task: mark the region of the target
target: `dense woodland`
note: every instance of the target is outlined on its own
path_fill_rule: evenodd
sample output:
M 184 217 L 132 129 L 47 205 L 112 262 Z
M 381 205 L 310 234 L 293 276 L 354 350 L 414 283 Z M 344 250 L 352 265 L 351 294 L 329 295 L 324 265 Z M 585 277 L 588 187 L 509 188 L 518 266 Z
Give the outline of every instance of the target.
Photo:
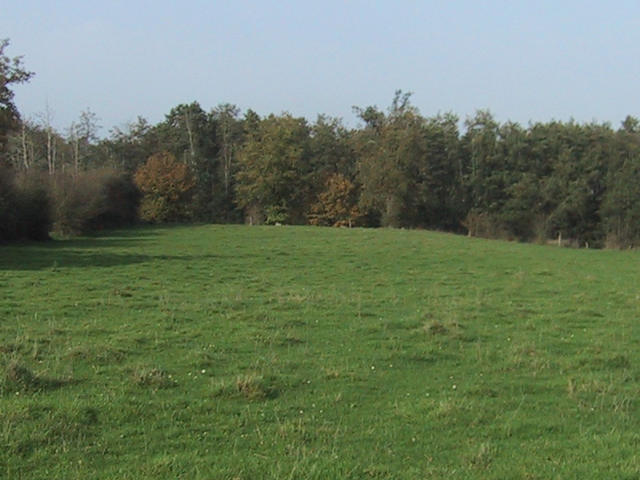
M 236 222 L 437 229 L 480 236 L 541 242 L 558 241 L 579 247 L 635 247 L 640 241 L 640 121 L 628 116 L 617 129 L 606 123 L 546 122 L 523 126 L 513 122 L 500 123 L 487 111 L 480 111 L 463 122 L 452 113 L 424 116 L 410 103 L 410 95 L 397 91 L 387 110 L 372 106 L 354 108 L 361 121 L 357 128 L 347 128 L 339 119 L 320 115 L 313 122 L 286 113 L 262 117 L 250 109 L 242 113 L 235 105 L 221 104 L 207 112 L 196 102 L 174 106 L 161 123 L 151 124 L 141 117 L 125 129 L 113 128 L 107 138 L 98 138 L 98 117 L 86 110 L 64 131 L 55 130 L 48 110 L 36 120 L 22 119 L 13 102 L 12 86 L 28 81 L 33 74 L 25 69 L 21 59 L 6 56 L 7 40 L 0 42 L 0 240 L 46 239 L 52 231 L 67 235 L 144 222 Z

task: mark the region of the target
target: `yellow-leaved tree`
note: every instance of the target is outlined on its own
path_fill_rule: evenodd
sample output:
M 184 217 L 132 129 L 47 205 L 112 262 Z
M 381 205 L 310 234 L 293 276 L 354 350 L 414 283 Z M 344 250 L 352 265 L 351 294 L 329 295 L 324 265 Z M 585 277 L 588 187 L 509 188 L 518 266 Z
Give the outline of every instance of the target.
M 187 165 L 177 161 L 171 153 L 161 152 L 153 155 L 135 172 L 134 180 L 143 195 L 140 207 L 140 217 L 144 220 L 159 223 L 183 220 L 189 218 L 189 202 L 195 181 Z
M 313 205 L 309 217 L 309 222 L 314 225 L 346 226 L 351 227 L 355 224 L 360 216 L 360 212 L 357 205 L 358 201 L 357 190 L 354 184 L 347 178 L 341 174 L 334 174 L 327 180 L 325 190 L 318 195 L 318 202 Z

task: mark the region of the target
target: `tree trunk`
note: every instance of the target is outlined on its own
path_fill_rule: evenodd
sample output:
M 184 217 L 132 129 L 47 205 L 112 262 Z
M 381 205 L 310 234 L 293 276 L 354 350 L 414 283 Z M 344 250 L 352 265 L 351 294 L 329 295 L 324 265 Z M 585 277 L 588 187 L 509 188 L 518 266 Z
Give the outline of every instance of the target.
M 47 129 L 47 162 L 49 175 L 53 175 L 54 173 L 54 167 L 52 151 L 52 134 L 51 129 L 49 126 Z
M 191 123 L 190 114 L 185 112 L 184 118 L 188 136 L 191 161 L 192 165 L 194 160 L 195 154 L 195 147 L 194 143 L 192 127 Z
M 23 123 L 22 128 L 21 137 L 22 149 L 23 165 L 24 163 L 25 170 L 29 170 L 30 165 L 29 164 L 29 160 L 27 148 L 26 135 L 26 127 Z

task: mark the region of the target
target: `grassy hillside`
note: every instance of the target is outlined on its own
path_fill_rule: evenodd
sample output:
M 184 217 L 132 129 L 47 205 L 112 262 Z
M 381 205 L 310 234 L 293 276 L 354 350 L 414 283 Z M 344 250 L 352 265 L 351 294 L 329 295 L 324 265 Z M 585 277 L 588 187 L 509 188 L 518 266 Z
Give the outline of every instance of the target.
M 130 479 L 151 478 L 253 479 L 418 478 L 640 478 L 640 255 L 635 252 L 573 250 L 480 240 L 421 231 L 224 226 L 124 230 L 105 236 L 37 245 L 0 247 L 0 478 Z

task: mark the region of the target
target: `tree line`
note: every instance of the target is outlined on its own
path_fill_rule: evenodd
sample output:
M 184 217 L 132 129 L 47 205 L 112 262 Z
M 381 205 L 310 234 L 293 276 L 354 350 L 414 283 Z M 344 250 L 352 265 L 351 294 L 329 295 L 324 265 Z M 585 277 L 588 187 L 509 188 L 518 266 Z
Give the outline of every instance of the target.
M 98 119 L 87 110 L 63 133 L 53 128 L 47 111 L 38 121 L 22 120 L 12 101 L 11 86 L 30 79 L 19 58 L 10 59 L 3 53 L 8 41 L 0 42 L 0 240 L 47 237 L 50 230 L 73 234 L 139 222 L 201 222 L 422 228 L 525 241 L 559 241 L 577 246 L 634 248 L 640 241 L 640 121 L 629 115 L 616 130 L 606 123 L 538 122 L 525 126 L 512 122 L 499 123 L 488 111 L 479 111 L 462 122 L 452 113 L 424 116 L 411 103 L 411 95 L 398 90 L 387 110 L 372 106 L 354 109 L 361 123 L 355 128 L 346 127 L 340 119 L 319 115 L 314 122 L 285 113 L 263 116 L 223 103 L 207 112 L 196 102 L 176 106 L 156 125 L 141 117 L 125 128 L 113 128 L 107 138 L 97 138 Z

